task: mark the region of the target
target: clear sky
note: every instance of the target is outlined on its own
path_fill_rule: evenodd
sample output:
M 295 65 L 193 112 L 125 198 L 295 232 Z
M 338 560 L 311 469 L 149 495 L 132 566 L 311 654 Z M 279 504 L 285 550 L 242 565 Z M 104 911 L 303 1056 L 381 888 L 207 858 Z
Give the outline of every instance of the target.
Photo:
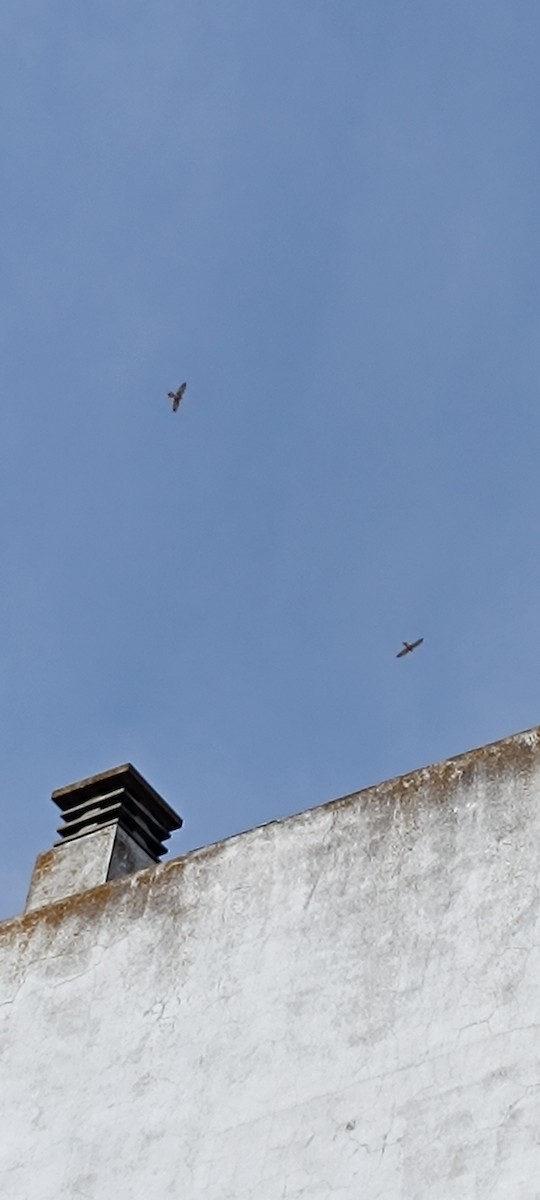
M 21 910 L 35 855 L 53 843 L 57 816 L 50 790 L 130 759 L 186 820 L 170 844 L 173 855 L 539 723 L 540 157 L 539 0 L 253 0 L 89 0 L 19 0 L 0 15 L 2 302 L 0 916 Z M 174 416 L 166 392 L 188 380 L 185 402 Z M 400 642 L 424 635 L 416 654 L 396 661 Z

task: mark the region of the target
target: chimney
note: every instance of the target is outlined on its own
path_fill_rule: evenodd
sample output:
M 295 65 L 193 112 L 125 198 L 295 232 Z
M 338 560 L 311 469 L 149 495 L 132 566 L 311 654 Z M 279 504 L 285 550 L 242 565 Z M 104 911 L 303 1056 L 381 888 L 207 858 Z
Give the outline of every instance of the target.
M 61 811 L 63 823 L 58 830 L 60 837 L 52 849 L 38 856 L 32 876 L 25 911 L 42 907 L 120 877 L 156 864 L 167 850 L 163 844 L 182 824 L 182 820 L 130 763 L 52 792 L 52 799 Z

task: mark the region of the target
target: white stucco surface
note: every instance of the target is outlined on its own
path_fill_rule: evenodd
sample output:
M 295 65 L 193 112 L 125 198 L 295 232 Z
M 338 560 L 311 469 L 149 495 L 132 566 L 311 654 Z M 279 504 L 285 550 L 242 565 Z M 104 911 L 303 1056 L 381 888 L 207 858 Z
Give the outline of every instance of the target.
M 11 1200 L 162 1200 L 475 1200 L 537 1200 L 540 1195 L 540 741 L 534 731 L 67 899 L 0 925 L 0 1194 Z

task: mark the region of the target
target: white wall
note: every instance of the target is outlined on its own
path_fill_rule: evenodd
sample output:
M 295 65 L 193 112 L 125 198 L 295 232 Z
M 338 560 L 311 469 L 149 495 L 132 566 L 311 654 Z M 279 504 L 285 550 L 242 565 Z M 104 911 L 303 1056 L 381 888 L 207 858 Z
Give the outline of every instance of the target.
M 540 746 L 537 730 L 102 887 L 0 925 L 0 1195 L 8 1200 L 162 1200 L 469 1200 L 537 1200 L 540 1195 L 540 899 Z

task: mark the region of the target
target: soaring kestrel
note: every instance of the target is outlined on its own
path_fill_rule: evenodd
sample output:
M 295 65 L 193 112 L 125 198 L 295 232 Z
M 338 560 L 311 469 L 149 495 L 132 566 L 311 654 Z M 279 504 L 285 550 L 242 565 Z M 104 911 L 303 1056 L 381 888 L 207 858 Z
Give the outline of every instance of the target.
M 172 408 L 173 412 L 176 412 L 185 393 L 187 385 L 184 381 L 177 390 L 176 392 L 169 392 L 168 396 L 172 401 Z
M 403 642 L 403 648 L 397 653 L 396 657 L 399 658 L 406 656 L 412 652 L 423 643 L 424 639 L 423 636 L 412 643 Z

